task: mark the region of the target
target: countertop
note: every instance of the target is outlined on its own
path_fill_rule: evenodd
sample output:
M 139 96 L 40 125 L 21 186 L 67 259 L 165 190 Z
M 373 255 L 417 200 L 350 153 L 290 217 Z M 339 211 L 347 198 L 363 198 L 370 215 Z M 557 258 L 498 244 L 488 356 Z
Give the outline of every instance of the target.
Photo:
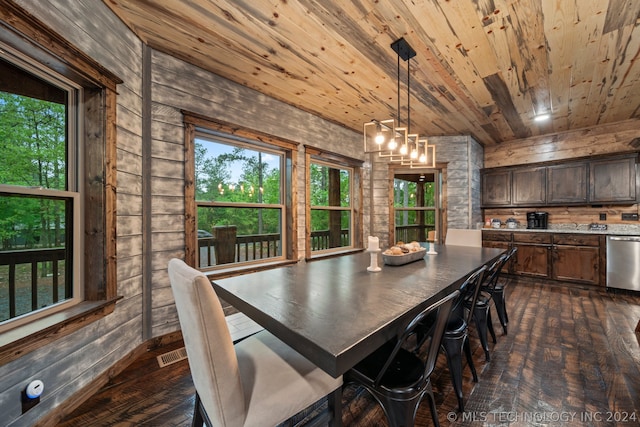
M 589 224 L 560 224 L 558 225 L 551 225 L 546 229 L 528 229 L 525 227 L 520 227 L 513 229 L 507 228 L 504 225 L 499 229 L 488 227 L 483 227 L 482 231 L 495 231 L 518 232 L 567 233 L 589 234 L 604 235 L 629 235 L 636 236 L 640 235 L 640 225 L 614 224 L 608 225 L 606 230 L 589 230 Z

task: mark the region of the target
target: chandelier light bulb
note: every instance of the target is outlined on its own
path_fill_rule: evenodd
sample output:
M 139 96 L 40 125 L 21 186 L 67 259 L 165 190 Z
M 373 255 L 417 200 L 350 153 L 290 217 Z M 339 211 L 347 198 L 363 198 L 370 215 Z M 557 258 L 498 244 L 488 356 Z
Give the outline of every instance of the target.
M 395 138 L 389 141 L 388 148 L 391 150 L 395 150 L 397 148 L 397 144 Z
M 405 155 L 408 153 L 408 149 L 407 149 L 406 145 L 402 145 L 400 149 L 400 154 L 404 156 Z
M 376 135 L 374 140 L 376 144 L 381 145 L 384 141 L 384 135 L 380 132 L 379 131 Z

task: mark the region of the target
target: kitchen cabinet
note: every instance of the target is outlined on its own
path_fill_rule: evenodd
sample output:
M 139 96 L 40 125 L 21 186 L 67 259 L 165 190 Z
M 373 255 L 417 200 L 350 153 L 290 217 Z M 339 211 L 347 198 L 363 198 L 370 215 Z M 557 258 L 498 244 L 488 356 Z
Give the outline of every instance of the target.
M 586 204 L 588 200 L 588 162 L 579 162 L 549 166 L 546 169 L 547 176 L 546 201 L 547 205 L 563 205 Z
M 604 284 L 603 278 L 603 268 L 606 268 L 606 260 L 601 259 L 601 247 L 605 247 L 600 236 L 594 235 L 556 234 L 553 237 L 551 278 L 555 280 L 567 281 L 597 285 Z
M 513 273 L 519 275 L 536 277 L 541 278 L 550 278 L 550 252 L 552 240 L 552 235 L 548 233 L 521 233 L 513 232 L 513 246 L 518 248 L 515 257 L 513 268 Z
M 482 173 L 482 206 L 506 206 L 511 205 L 511 170 L 496 170 L 491 172 Z
M 637 153 L 613 156 L 604 156 L 562 163 L 558 162 L 481 170 L 482 190 L 482 208 L 527 206 L 539 208 L 549 206 L 604 204 L 632 204 L 637 202 L 636 187 L 636 165 Z
M 482 230 L 483 247 L 501 248 L 506 250 L 514 246 L 518 248 L 511 264 L 506 271 L 511 274 L 569 282 L 604 286 L 606 282 L 606 235 L 601 235 L 574 233 L 524 232 L 501 230 Z
M 590 161 L 589 200 L 592 203 L 636 203 L 636 155 L 618 158 Z
M 482 247 L 497 248 L 507 250 L 511 249 L 512 245 L 511 243 L 512 237 L 512 232 L 484 230 L 482 232 Z M 507 273 L 512 273 L 513 269 L 512 267 L 514 262 L 513 257 L 507 265 L 503 266 L 503 271 Z
M 547 171 L 546 167 L 535 167 L 533 168 L 519 168 L 512 171 L 512 204 L 529 206 L 536 205 L 544 205 L 546 202 L 546 179 Z

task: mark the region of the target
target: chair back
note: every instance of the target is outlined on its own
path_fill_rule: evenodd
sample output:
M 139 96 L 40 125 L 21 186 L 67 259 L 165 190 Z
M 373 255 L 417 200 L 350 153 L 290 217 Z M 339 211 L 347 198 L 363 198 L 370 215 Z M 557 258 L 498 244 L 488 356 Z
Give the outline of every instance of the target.
M 482 247 L 482 231 L 478 229 L 448 229 L 447 231 L 445 243 L 447 245 L 465 246 L 472 247 Z
M 486 265 L 484 265 L 467 277 L 459 289 L 460 293 L 452 309 L 452 315 L 456 315 L 463 319 L 469 326 L 473 313 L 473 308 L 475 305 L 481 286 L 483 280 L 484 274 L 487 269 Z M 469 302 L 471 309 L 467 311 L 465 316 L 465 301 Z
M 496 286 L 500 272 L 501 272 L 502 268 L 509 258 L 508 253 L 504 253 L 493 262 L 490 267 L 486 270 L 481 288 L 490 291 L 492 291 Z
M 225 319 L 221 304 L 209 280 L 200 272 L 190 267 L 181 260 L 171 259 L 168 265 L 168 271 L 195 389 L 210 420 L 217 426 L 240 426 L 244 424 L 246 413 L 244 397 L 235 350 Z
M 399 335 L 393 350 L 375 379 L 374 384 L 377 387 L 394 360 L 399 351 L 405 344 L 410 337 L 414 336 L 415 329 L 420 325 L 425 318 L 430 317 L 435 317 L 435 322 L 430 331 L 430 338 L 426 349 L 425 372 L 424 377 L 428 378 L 431 374 L 434 368 L 441 341 L 452 306 L 453 301 L 459 296 L 459 291 L 456 290 L 423 310 L 411 320 L 400 335 Z

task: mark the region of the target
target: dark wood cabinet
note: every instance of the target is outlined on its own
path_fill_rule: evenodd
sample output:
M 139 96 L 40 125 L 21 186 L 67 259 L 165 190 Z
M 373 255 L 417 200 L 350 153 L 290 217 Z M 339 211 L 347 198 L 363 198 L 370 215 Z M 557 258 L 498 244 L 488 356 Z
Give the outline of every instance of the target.
M 613 204 L 631 204 L 637 202 L 636 165 L 637 153 L 586 159 L 564 163 L 551 163 L 517 166 L 507 168 L 485 169 L 481 170 L 482 190 L 482 208 L 498 207 L 528 206 L 535 207 L 566 205 Z
M 582 204 L 586 204 L 588 200 L 588 162 L 579 162 L 577 163 L 563 164 L 546 167 L 547 179 L 546 203 L 550 205 L 559 204 L 559 205 Z
M 547 233 L 521 233 L 513 232 L 513 246 L 518 248 L 515 257 L 515 261 L 513 267 L 513 273 L 525 276 L 530 276 L 544 278 L 550 277 L 550 257 L 551 241 L 552 235 Z
M 519 168 L 512 171 L 512 205 L 524 205 L 528 206 L 537 205 L 544 205 L 546 202 L 546 167 L 537 167 L 533 168 Z
M 614 159 L 610 159 L 594 161 L 590 161 L 589 198 L 590 203 L 636 203 L 636 155 Z
M 606 237 L 602 235 L 595 235 L 571 233 L 529 232 L 483 230 L 483 246 L 488 247 L 508 249 L 514 246 L 519 248 L 507 271 L 512 274 L 594 285 L 604 285 L 606 281 Z
M 566 234 L 557 234 L 553 236 L 552 261 L 552 271 L 551 278 L 557 280 L 591 284 L 596 285 L 604 284 L 603 278 L 606 260 L 601 257 L 601 253 L 605 252 L 603 248 L 604 242 L 603 237 L 597 236 Z
M 512 233 L 510 232 L 497 231 L 483 230 L 482 235 L 483 243 L 483 247 L 503 249 L 508 251 L 512 247 L 511 243 L 512 237 Z M 509 273 L 514 272 L 512 267 L 515 260 L 511 259 L 508 264 L 503 267 L 503 271 Z
M 481 174 L 482 186 L 482 206 L 507 206 L 511 204 L 511 170 L 499 170 Z

